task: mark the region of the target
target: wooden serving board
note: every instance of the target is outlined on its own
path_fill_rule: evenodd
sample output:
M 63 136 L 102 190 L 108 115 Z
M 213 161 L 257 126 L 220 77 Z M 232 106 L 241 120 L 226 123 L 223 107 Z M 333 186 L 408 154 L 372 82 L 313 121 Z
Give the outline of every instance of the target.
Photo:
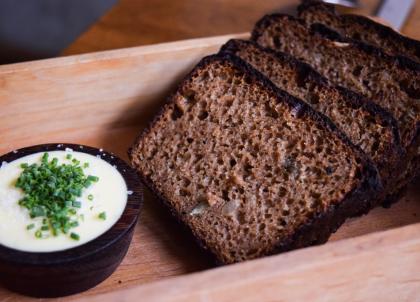
M 146 192 L 144 209 L 127 256 L 117 271 L 107 280 L 98 286 L 84 293 L 64 299 L 89 298 L 116 300 L 120 297 L 135 301 L 137 297 L 158 301 L 178 300 L 233 301 L 242 297 L 244 301 L 259 300 L 281 301 L 281 293 L 290 300 L 308 297 L 314 302 L 324 299 L 329 286 L 336 286 L 328 294 L 328 300 L 348 300 L 342 290 L 359 286 L 372 291 L 370 296 L 357 296 L 373 298 L 375 293 L 389 293 L 382 286 L 386 285 L 396 291 L 403 291 L 406 296 L 415 293 L 420 294 L 420 223 L 420 199 L 420 183 L 416 183 L 410 189 L 406 197 L 390 209 L 377 208 L 366 216 L 350 220 L 323 246 L 305 249 L 236 265 L 214 269 L 195 244 L 191 243 L 163 208 L 155 202 L 154 197 Z M 135 137 L 150 120 L 174 85 L 205 55 L 216 52 L 224 42 L 233 37 L 248 37 L 246 33 L 133 48 L 32 62 L 0 66 L 0 154 L 33 144 L 57 142 L 80 143 L 103 148 L 127 159 L 126 152 Z M 0 286 L 0 301 L 18 301 L 29 299 L 10 292 Z M 342 284 L 323 284 L 348 272 L 350 278 L 339 279 Z M 251 293 L 253 288 L 266 289 L 266 293 L 259 297 Z M 382 233 L 344 240 L 374 232 Z M 368 282 L 367 278 L 371 278 L 379 282 Z M 404 259 L 403 263 L 397 262 L 397 258 Z M 383 295 L 389 299 L 397 296 Z M 401 273 L 395 265 L 401 265 Z M 204 271 L 198 274 L 187 275 L 199 271 Z M 185 275 L 178 278 L 167 277 Z

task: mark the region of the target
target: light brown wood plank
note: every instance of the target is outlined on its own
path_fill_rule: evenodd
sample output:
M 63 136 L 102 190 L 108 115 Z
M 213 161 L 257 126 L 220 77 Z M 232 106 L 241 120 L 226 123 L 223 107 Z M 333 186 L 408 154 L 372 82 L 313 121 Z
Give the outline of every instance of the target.
M 420 275 L 418 271 L 420 263 L 420 224 L 389 231 L 341 241 L 328 245 L 309 248 L 285 254 L 247 262 L 145 285 L 94 297 L 89 297 L 89 301 L 136 301 L 140 298 L 145 301 L 165 301 L 169 302 L 208 301 L 226 302 L 235 301 L 310 301 L 314 302 L 319 301 L 420 301 Z
M 81 143 L 104 148 L 126 158 L 126 152 L 135 137 L 151 117 L 180 78 L 203 56 L 215 52 L 230 36 L 224 36 L 178 42 L 34 62 L 0 66 L 0 154 L 27 145 L 51 142 L 66 142 Z M 95 288 L 77 296 L 92 296 L 171 277 L 204 270 L 212 266 L 166 212 L 151 195 L 147 193 L 143 212 L 128 254 L 119 269 L 107 280 Z M 350 220 L 332 237 L 332 241 L 420 222 L 420 204 L 419 183 L 417 187 L 411 189 L 407 197 L 390 209 L 376 209 L 365 217 Z M 0 301 L 21 301 L 22 297 L 0 287 Z

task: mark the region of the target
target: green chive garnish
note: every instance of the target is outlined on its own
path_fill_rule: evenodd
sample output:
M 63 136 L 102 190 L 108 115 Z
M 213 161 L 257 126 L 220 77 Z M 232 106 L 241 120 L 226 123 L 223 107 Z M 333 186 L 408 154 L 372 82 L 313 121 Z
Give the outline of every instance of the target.
M 102 212 L 98 215 L 99 219 L 106 220 L 106 212 Z
M 88 181 L 97 182 L 99 179 L 99 177 L 95 176 L 89 175 L 87 178 Z
M 75 233 L 71 233 L 70 235 L 70 239 L 71 238 L 74 240 L 78 241 L 80 238 L 80 236 L 79 235 Z
M 30 216 L 31 218 L 40 217 L 45 215 L 45 210 L 43 206 L 34 205 L 30 210 Z
M 59 164 L 57 158 L 49 159 L 49 153 L 44 153 L 40 163 L 36 163 L 29 165 L 25 162 L 20 166 L 23 170 L 16 182 L 15 186 L 23 191 L 23 198 L 19 201 L 19 205 L 27 209 L 31 218 L 42 217 L 42 226 L 34 234 L 36 238 L 42 238 L 49 235 L 41 233 L 49 231 L 52 235 L 56 236 L 61 233 L 69 233 L 70 229 L 78 226 L 77 220 L 80 216 L 76 214 L 82 203 L 76 199 L 82 196 L 83 190 L 100 179 L 92 175 L 85 176 L 83 169 L 78 160 L 73 158 L 71 154 L 66 155 L 66 159 L 72 159 L 71 163 L 63 164 Z M 78 241 L 79 235 L 71 232 L 70 237 Z M 26 228 L 29 230 L 34 228 L 36 224 L 29 224 Z M 86 163 L 82 166 L 86 167 Z
M 88 200 L 92 201 L 94 197 L 93 196 L 92 194 L 89 194 L 87 198 L 88 198 Z
M 41 160 L 43 164 L 44 163 L 48 163 L 49 154 L 48 153 L 44 153 Z

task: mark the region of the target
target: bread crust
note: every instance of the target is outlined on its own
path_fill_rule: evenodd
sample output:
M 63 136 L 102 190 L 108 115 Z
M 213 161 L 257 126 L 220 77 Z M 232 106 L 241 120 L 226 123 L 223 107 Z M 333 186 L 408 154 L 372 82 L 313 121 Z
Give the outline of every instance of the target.
M 387 207 L 398 200 L 396 196 L 400 197 L 404 195 L 399 192 L 404 191 L 404 188 L 417 177 L 420 175 L 419 169 L 420 167 L 420 155 L 418 149 L 420 146 L 420 121 L 418 121 L 415 126 L 412 132 L 411 140 L 404 143 L 407 147 L 403 156 L 400 161 L 399 167 L 396 171 L 400 174 L 404 174 L 405 170 L 409 170 L 411 175 L 406 175 L 400 180 L 401 186 L 396 188 L 385 200 L 383 206 Z M 399 55 L 394 55 L 392 56 L 388 54 L 381 49 L 371 45 L 352 39 L 342 37 L 341 35 L 322 24 L 313 24 L 310 28 L 311 32 L 333 41 L 338 41 L 354 45 L 359 49 L 370 55 L 377 56 L 384 60 L 388 60 L 400 68 L 408 69 L 416 73 L 420 73 L 420 64 L 407 57 Z
M 367 55 L 375 57 L 385 61 L 390 64 L 417 74 L 420 73 L 420 65 L 408 58 L 400 55 L 395 56 L 391 56 L 381 49 L 368 44 L 343 37 L 334 31 L 321 24 L 314 24 L 308 29 L 304 20 L 283 14 L 273 14 L 265 16 L 257 22 L 252 33 L 251 39 L 257 42 L 264 33 L 266 29 L 283 20 L 289 21 L 308 30 L 308 34 L 333 41 L 347 43 L 346 50 L 353 50 L 362 52 Z M 392 178 L 398 178 L 394 181 L 398 184 L 387 193 L 392 196 L 385 197 L 386 200 L 395 195 L 414 178 L 419 165 L 419 159 L 418 148 L 420 145 L 420 121 L 417 121 L 410 130 L 409 134 L 405 140 L 401 139 L 401 143 L 403 147 L 403 156 L 401 157 L 394 174 Z M 404 175 L 406 171 L 410 171 L 412 175 Z
M 322 24 L 317 24 L 310 25 L 310 30 L 313 34 L 317 34 L 321 36 L 330 40 L 342 42 L 346 43 L 351 43 L 353 47 L 357 48 L 370 55 L 376 56 L 383 60 L 387 60 L 391 61 L 399 67 L 401 68 L 408 69 L 414 72 L 420 72 L 420 64 L 416 62 L 405 56 L 399 54 L 391 55 L 386 52 L 382 49 L 372 45 L 356 40 L 349 38 L 343 37 L 337 32 L 333 30 Z
M 310 106 L 280 90 L 266 78 L 241 59 L 231 55 L 214 55 L 205 58 L 188 74 L 178 87 L 177 91 L 182 89 L 192 76 L 214 63 L 227 64 L 242 74 L 246 75 L 249 80 L 276 97 L 282 102 L 288 105 L 291 109 L 299 107 L 301 115 L 307 117 L 336 135 L 348 146 L 352 149 L 360 160 L 362 168 L 360 182 L 338 203 L 329 207 L 325 212 L 317 213 L 303 224 L 290 236 L 280 241 L 270 250 L 258 256 L 268 255 L 314 244 L 324 243 L 329 237 L 347 218 L 352 216 L 356 213 L 367 212 L 372 207 L 371 202 L 382 188 L 375 166 L 359 147 L 353 145 L 347 137 L 326 117 L 314 111 Z M 129 157 L 133 167 L 136 168 L 143 182 L 169 210 L 178 221 L 185 225 L 202 248 L 213 254 L 219 263 L 229 263 L 237 261 L 237 259 L 230 259 L 222 253 L 217 253 L 207 247 L 201 239 L 196 236 L 194 231 L 177 211 L 172 208 L 169 203 L 150 178 L 139 169 L 137 154 L 139 145 L 143 138 L 148 135 L 163 114 L 174 101 L 175 91 L 168 99 L 166 104 L 160 112 L 138 137 L 128 152 Z
M 219 53 L 236 55 L 243 48 L 250 46 L 254 47 L 271 56 L 278 59 L 279 62 L 287 62 L 305 81 L 309 79 L 321 86 L 325 86 L 333 88 L 338 91 L 343 98 L 343 101 L 347 103 L 350 108 L 361 108 L 372 116 L 378 117 L 382 126 L 389 128 L 392 134 L 392 138 L 387 145 L 386 151 L 384 149 L 383 155 L 380 161 L 376 163 L 381 172 L 383 171 L 382 175 L 388 175 L 391 173 L 395 173 L 395 169 L 398 169 L 398 163 L 404 152 L 402 148 L 398 129 L 397 122 L 393 116 L 387 111 L 378 105 L 366 98 L 348 89 L 338 86 L 332 84 L 325 78 L 317 72 L 309 65 L 283 52 L 277 52 L 271 49 L 263 47 L 253 41 L 238 40 L 232 39 L 222 46 Z
M 306 19 L 306 16 L 317 12 L 318 11 L 327 13 L 338 22 L 345 24 L 359 24 L 365 28 L 369 28 L 381 38 L 385 43 L 389 41 L 395 42 L 400 45 L 399 52 L 417 62 L 420 62 L 420 41 L 401 35 L 390 27 L 384 25 L 374 21 L 371 19 L 360 15 L 350 14 L 340 14 L 336 11 L 334 6 L 316 1 L 306 1 L 299 5 L 297 9 L 299 18 Z M 383 45 L 375 45 L 379 47 L 386 47 Z M 396 55 L 396 53 L 391 53 L 392 55 Z
M 317 23 L 309 26 L 311 34 L 318 34 L 323 37 L 332 40 L 351 43 L 350 47 L 352 47 L 363 51 L 370 55 L 373 55 L 385 60 L 390 60 L 399 67 L 409 69 L 415 72 L 420 72 L 420 64 L 402 55 L 393 55 L 387 54 L 384 50 L 369 44 L 342 36 L 337 32 L 322 24 Z M 301 19 L 299 19 L 290 15 L 279 13 L 273 13 L 265 16 L 257 22 L 251 34 L 251 40 L 256 41 L 264 33 L 264 29 L 276 22 L 276 19 L 288 19 L 299 24 L 304 27 L 308 25 Z

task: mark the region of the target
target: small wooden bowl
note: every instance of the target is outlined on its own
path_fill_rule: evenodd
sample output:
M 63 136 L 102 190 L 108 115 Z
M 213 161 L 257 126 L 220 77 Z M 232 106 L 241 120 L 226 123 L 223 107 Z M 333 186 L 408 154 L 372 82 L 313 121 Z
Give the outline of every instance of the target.
M 95 239 L 80 246 L 63 251 L 42 253 L 25 252 L 16 250 L 0 245 L 0 283 L 8 289 L 27 295 L 38 297 L 58 297 L 78 293 L 95 286 L 111 275 L 122 261 L 127 252 L 139 214 L 143 199 L 142 185 L 135 171 L 125 162 L 114 155 L 92 147 L 70 144 L 45 144 L 24 148 L 11 152 L 0 157 L 0 163 L 4 161 L 10 162 L 24 156 L 39 152 L 62 150 L 69 148 L 81 152 L 93 155 L 100 154 L 102 159 L 111 164 L 115 165 L 125 180 L 128 190 L 134 192 L 128 198 L 126 207 L 120 219 L 107 231 Z

